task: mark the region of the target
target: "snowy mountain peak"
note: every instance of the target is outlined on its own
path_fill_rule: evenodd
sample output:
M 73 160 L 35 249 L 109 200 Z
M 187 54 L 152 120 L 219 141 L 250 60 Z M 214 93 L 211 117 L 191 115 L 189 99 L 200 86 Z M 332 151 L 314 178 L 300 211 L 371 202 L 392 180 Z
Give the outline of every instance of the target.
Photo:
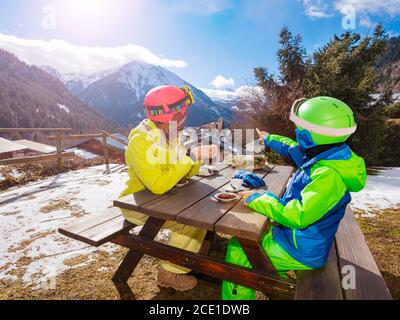
M 94 83 L 110 75 L 115 72 L 115 69 L 106 70 L 94 73 L 88 75 L 86 74 L 73 73 L 65 74 L 61 75 L 61 79 L 71 91 L 75 94 L 86 89 L 88 87 Z
M 134 92 L 137 100 L 144 96 L 150 87 L 155 87 L 155 86 L 171 84 L 179 86 L 190 85 L 175 74 L 161 67 L 145 63 L 135 61 L 123 66 L 116 72 L 119 83 Z
M 188 126 L 197 126 L 217 120 L 222 115 L 228 123 L 232 117 L 230 109 L 217 104 L 213 101 L 202 91 L 193 86 L 174 73 L 162 67 L 138 61 L 133 61 L 117 69 L 98 72 L 90 75 L 78 74 L 65 74 L 60 76 L 59 79 L 64 82 L 70 91 L 84 101 L 94 107 L 109 118 L 114 120 L 124 126 L 135 126 L 146 117 L 143 107 L 143 103 L 146 93 L 155 87 L 163 85 L 187 86 L 191 87 L 195 97 L 196 103 L 193 108 L 189 109 Z

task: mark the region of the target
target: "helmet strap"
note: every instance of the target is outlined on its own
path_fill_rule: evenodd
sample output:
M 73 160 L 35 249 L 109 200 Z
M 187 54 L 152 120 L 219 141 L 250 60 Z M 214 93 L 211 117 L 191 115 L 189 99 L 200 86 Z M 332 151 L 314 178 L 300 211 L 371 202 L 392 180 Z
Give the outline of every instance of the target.
M 184 92 L 188 99 L 187 98 L 188 102 L 188 107 L 194 104 L 195 102 L 194 96 L 192 91 L 190 87 L 188 86 L 184 86 L 180 88 L 184 91 Z

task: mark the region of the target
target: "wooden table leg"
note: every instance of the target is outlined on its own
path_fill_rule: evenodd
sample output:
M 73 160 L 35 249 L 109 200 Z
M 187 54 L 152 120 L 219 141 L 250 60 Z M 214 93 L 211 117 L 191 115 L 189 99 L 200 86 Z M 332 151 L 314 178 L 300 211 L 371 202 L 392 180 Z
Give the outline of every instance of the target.
M 127 284 L 127 282 L 142 258 L 144 254 L 140 252 L 130 249 L 114 275 L 112 279 L 122 299 L 131 299 L 134 297 L 133 293 Z M 166 220 L 158 219 L 150 216 L 140 232 L 139 236 L 150 240 L 154 240 L 164 224 Z M 120 236 L 128 238 L 129 233 Z
M 260 243 L 256 241 L 246 240 L 247 239 L 237 238 L 241 246 L 252 266 L 255 271 L 269 273 L 276 273 L 276 271 L 267 255 L 264 251 Z
M 238 240 L 241 246 L 252 266 L 254 271 L 258 272 L 262 274 L 277 274 L 276 270 L 272 264 L 268 256 L 263 249 L 259 241 L 254 241 L 238 238 Z M 281 293 L 272 292 L 272 296 L 273 295 L 278 297 Z M 285 299 L 287 293 L 283 292 L 282 298 Z M 277 291 L 274 288 L 273 291 Z M 271 294 L 271 291 L 268 292 Z M 263 292 L 266 293 L 267 291 Z
M 206 234 L 206 235 L 200 250 L 199 249 L 199 254 L 202 255 L 207 256 L 210 250 L 215 239 L 215 237 L 216 233 L 212 231 L 208 231 Z
M 252 269 L 246 268 L 220 261 L 216 258 L 204 256 L 199 254 L 180 249 L 138 236 L 130 235 L 125 236 L 119 236 L 114 239 L 113 243 L 135 250 L 156 258 L 169 261 L 173 263 L 192 270 L 196 272 L 224 280 L 226 280 L 264 292 L 271 296 L 289 299 L 293 299 L 295 284 L 293 281 L 280 278 L 274 270 L 270 275 L 264 268 L 262 272 Z

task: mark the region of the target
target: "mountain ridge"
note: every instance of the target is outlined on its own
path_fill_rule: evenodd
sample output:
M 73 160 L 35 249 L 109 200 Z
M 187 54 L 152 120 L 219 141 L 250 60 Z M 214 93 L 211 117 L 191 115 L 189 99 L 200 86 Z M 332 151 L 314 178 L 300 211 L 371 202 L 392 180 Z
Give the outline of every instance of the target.
M 70 93 L 68 89 L 61 81 L 50 74 L 35 66 L 30 66 L 20 60 L 14 55 L 4 50 L 0 49 L 0 104 L 1 108 L 0 121 L 0 127 L 21 128 L 21 127 L 34 128 L 38 128 L 47 127 L 51 128 L 62 127 L 69 127 L 73 128 L 75 132 L 86 132 L 100 129 L 111 130 L 120 130 L 120 126 L 107 119 L 97 111 L 86 104 Z
M 386 50 L 378 62 L 377 67 L 380 72 L 382 76 L 382 80 L 379 87 L 379 91 L 383 91 L 384 87 L 389 84 L 392 88 L 394 93 L 400 93 L 400 36 L 396 37 L 392 37 L 386 41 Z
M 109 118 L 125 126 L 131 127 L 136 125 L 145 118 L 143 103 L 146 93 L 153 88 L 157 86 L 169 84 L 180 86 L 189 86 L 192 90 L 195 97 L 196 103 L 193 107 L 189 108 L 187 126 L 197 126 L 217 120 L 221 116 L 229 123 L 232 118 L 232 113 L 229 107 L 216 103 L 211 99 L 201 90 L 184 80 L 174 73 L 162 67 L 138 61 L 133 61 L 116 69 L 108 70 L 90 75 L 71 74 L 69 75 L 60 75 L 60 80 L 64 82 L 71 92 L 82 100 L 95 108 Z M 50 72 L 55 73 L 48 68 Z

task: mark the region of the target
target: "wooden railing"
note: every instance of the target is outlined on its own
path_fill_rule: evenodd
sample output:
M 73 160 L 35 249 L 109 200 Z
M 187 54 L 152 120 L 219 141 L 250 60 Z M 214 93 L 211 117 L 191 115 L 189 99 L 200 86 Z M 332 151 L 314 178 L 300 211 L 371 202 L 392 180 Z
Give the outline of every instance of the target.
M 39 161 L 50 160 L 55 158 L 60 159 L 68 157 L 72 157 L 76 154 L 72 153 L 67 153 L 57 149 L 57 153 L 44 155 L 24 157 L 15 158 L 0 160 L 0 165 L 12 165 L 17 164 L 37 162 Z M 0 128 L 0 133 L 14 133 L 19 132 L 17 133 L 38 132 L 68 132 L 72 131 L 72 128 Z
M 69 132 L 73 130 L 72 128 L 0 128 L 0 133 L 15 132 Z
M 35 162 L 54 159 L 57 159 L 59 169 L 61 169 L 63 165 L 63 159 L 75 156 L 75 152 L 64 152 L 62 145 L 62 141 L 67 140 L 77 140 L 101 138 L 101 142 L 103 146 L 104 157 L 106 166 L 106 172 L 110 174 L 110 165 L 109 148 L 119 152 L 124 152 L 112 146 L 107 143 L 107 136 L 125 146 L 127 142 L 103 130 L 100 134 L 73 134 L 67 135 L 63 133 L 72 131 L 72 128 L 0 128 L 0 133 L 11 132 L 54 132 L 57 134 L 49 136 L 49 141 L 55 141 L 57 150 L 56 153 L 44 155 L 25 157 L 0 160 L 0 165 L 9 165 Z
M 109 175 L 110 171 L 110 165 L 109 148 L 119 152 L 123 152 L 123 151 L 113 147 L 107 143 L 107 136 L 114 140 L 126 146 L 126 141 L 123 140 L 103 130 L 102 130 L 100 134 L 90 134 L 68 135 L 62 135 L 58 134 L 49 137 L 49 139 L 56 142 L 57 150 L 57 154 L 62 154 L 62 150 L 61 145 L 62 140 L 71 140 L 92 139 L 101 138 L 102 140 L 103 150 L 106 167 L 106 171 Z M 63 157 L 60 156 L 58 159 L 58 166 L 62 166 Z
M 0 160 L 0 165 L 13 165 L 26 163 L 30 163 L 42 161 L 49 160 L 57 158 L 57 159 L 61 158 L 69 158 L 75 156 L 75 152 L 63 152 L 59 154 L 57 153 L 56 153 L 44 155 L 25 157 L 15 158 Z

